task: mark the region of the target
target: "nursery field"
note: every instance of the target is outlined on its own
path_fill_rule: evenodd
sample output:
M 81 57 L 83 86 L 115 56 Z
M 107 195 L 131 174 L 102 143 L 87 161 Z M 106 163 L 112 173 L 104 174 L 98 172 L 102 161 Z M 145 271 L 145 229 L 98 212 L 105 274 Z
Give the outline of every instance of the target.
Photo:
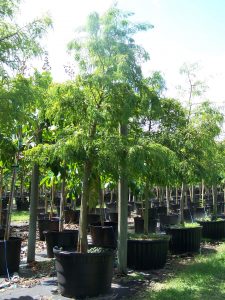
M 171 299 L 182 300 L 208 299 L 217 300 L 224 299 L 225 295 L 225 242 L 218 242 L 202 241 L 200 253 L 195 255 L 191 254 L 173 255 L 169 254 L 167 262 L 164 268 L 156 270 L 141 271 L 135 271 L 129 268 L 127 276 L 120 276 L 115 266 L 111 291 L 108 295 L 92 298 L 101 300 L 112 299 L 132 299 L 167 300 Z M 26 264 L 27 247 L 28 227 L 28 223 L 19 221 L 14 225 L 12 234 L 23 237 L 21 256 L 20 272 L 13 275 L 10 282 L 6 277 L 0 277 L 0 299 L 34 299 L 39 300 L 70 299 L 65 297 L 61 296 L 57 288 L 57 282 L 54 259 L 47 258 L 45 242 L 37 240 L 36 245 L 36 262 L 29 265 Z M 67 224 L 66 229 L 73 229 L 77 225 L 71 225 Z
M 206 300 L 225 299 L 225 161 L 224 114 L 222 109 L 205 96 L 207 85 L 200 71 L 198 63 L 185 63 L 180 67 L 181 85 L 175 79 L 174 86 L 181 95 L 174 97 L 169 92 L 163 70 L 146 68 L 151 55 L 141 41 L 153 40 L 148 35 L 154 26 L 150 21 L 138 22 L 131 12 L 123 11 L 116 0 L 101 14 L 96 11 L 91 12 L 67 42 L 68 65 L 59 60 L 67 79 L 56 81 L 48 52 L 43 47 L 54 24 L 52 17 L 45 15 L 21 24 L 16 21 L 22 11 L 19 0 L 0 0 L 0 229 L 0 300 L 55 300 L 72 298 L 95 299 Z

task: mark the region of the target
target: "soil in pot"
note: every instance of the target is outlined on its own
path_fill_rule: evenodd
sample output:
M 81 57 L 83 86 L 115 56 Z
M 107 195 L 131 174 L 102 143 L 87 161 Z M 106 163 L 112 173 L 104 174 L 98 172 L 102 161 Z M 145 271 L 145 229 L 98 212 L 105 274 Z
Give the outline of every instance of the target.
M 169 246 L 169 237 L 163 237 L 163 238 L 144 240 L 128 239 L 127 259 L 127 263 L 128 267 L 137 270 L 143 270 L 156 269 L 163 268 L 166 262 Z
M 7 275 L 7 273 L 11 274 L 19 271 L 20 258 L 21 246 L 22 239 L 20 238 L 14 237 L 10 237 L 8 241 L 0 240 L 0 275 L 8 276 Z M 8 268 L 8 273 L 7 271 Z
M 166 228 L 166 233 L 170 235 L 171 237 L 169 245 L 169 247 L 172 253 L 176 254 L 183 253 L 198 252 L 200 248 L 201 239 L 202 235 L 202 228 L 201 226 L 191 227 L 172 227 L 172 226 Z
M 61 232 L 57 231 L 44 231 L 45 238 L 47 247 L 47 254 L 48 258 L 52 258 L 54 257 L 53 248 L 56 246 L 61 249 L 64 250 L 72 251 L 76 250 L 78 238 L 78 230 L 65 230 Z
M 56 259 L 56 263 L 55 263 L 59 288 L 61 295 L 66 297 L 81 298 L 92 297 L 100 295 L 106 294 L 110 291 L 111 287 L 112 278 L 113 272 L 113 259 L 114 255 L 113 252 L 93 253 L 87 253 L 85 254 L 81 253 L 64 251 L 60 251 L 54 248 L 54 254 Z

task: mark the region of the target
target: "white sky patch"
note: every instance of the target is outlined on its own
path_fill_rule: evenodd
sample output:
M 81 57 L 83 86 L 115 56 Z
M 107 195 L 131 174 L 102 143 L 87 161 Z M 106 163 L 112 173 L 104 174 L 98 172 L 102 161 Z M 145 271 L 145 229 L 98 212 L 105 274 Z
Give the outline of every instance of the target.
M 203 97 L 212 101 L 221 102 L 225 101 L 224 89 L 225 77 L 225 45 L 223 42 L 223 37 L 218 37 L 217 31 L 222 27 L 222 23 L 216 24 L 216 20 L 211 17 L 206 19 L 215 23 L 209 23 L 208 28 L 204 28 L 206 17 L 211 16 L 210 11 L 205 11 L 198 6 L 198 1 L 194 0 L 187 0 L 188 4 L 179 0 L 170 0 L 170 6 L 167 0 L 119 0 L 117 5 L 123 9 L 135 12 L 135 20 L 147 22 L 154 25 L 154 28 L 145 33 L 141 33 L 137 38 L 137 42 L 141 44 L 150 54 L 150 61 L 143 66 L 143 71 L 147 75 L 154 70 L 160 70 L 165 78 L 168 90 L 167 91 L 167 96 L 178 98 L 176 86 L 182 82 L 179 69 L 183 63 L 189 61 L 192 63 L 199 62 L 203 69 L 200 80 L 205 80 L 209 88 Z M 58 1 L 60 0 L 23 0 L 21 7 L 20 23 L 25 23 L 48 12 L 53 19 L 54 29 L 49 31 L 48 35 L 43 41 L 43 45 L 47 48 L 49 55 L 49 60 L 55 81 L 63 81 L 69 79 L 64 70 L 64 66 L 72 63 L 73 59 L 67 55 L 67 45 L 74 37 L 76 28 L 85 24 L 86 18 L 91 12 L 96 11 L 102 15 L 112 4 L 113 0 L 84 0 L 80 1 L 70 0 Z M 187 9 L 181 5 L 190 5 L 189 7 L 197 8 L 204 14 L 198 17 L 190 13 L 186 15 Z M 221 13 L 225 7 L 218 6 Z M 37 61 L 33 60 L 33 66 L 37 66 Z M 43 66 L 43 61 L 38 63 L 39 67 Z M 193 19 L 184 19 L 189 17 L 193 15 Z M 204 46 L 208 39 L 208 47 Z M 195 23 L 197 17 L 199 24 Z M 174 8 L 178 9 L 174 13 Z M 215 2 L 214 9 L 217 7 Z

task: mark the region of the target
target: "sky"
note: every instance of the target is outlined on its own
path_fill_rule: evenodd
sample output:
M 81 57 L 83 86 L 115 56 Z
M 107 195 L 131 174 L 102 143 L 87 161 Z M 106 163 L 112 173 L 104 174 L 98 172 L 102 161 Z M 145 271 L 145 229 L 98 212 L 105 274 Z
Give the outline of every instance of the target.
M 136 42 L 144 47 L 150 53 L 150 61 L 143 66 L 143 71 L 146 76 L 150 75 L 152 71 L 160 71 L 166 81 L 167 90 L 165 95 L 169 97 L 180 98 L 187 98 L 187 94 L 181 94 L 176 87 L 180 85 L 186 89 L 184 78 L 179 72 L 180 67 L 185 63 L 191 64 L 198 63 L 201 69 L 196 73 L 197 79 L 204 81 L 208 87 L 206 92 L 198 101 L 207 99 L 225 108 L 225 95 L 224 91 L 225 79 L 225 0 L 117 0 L 118 7 L 124 10 L 134 12 L 133 20 L 139 22 L 147 22 L 153 25 L 154 28 L 137 36 Z M 67 45 L 75 36 L 75 29 L 85 24 L 85 20 L 91 12 L 96 11 L 102 15 L 112 4 L 113 0 L 23 0 L 20 11 L 19 22 L 24 23 L 48 13 L 52 17 L 53 23 L 53 28 L 43 40 L 43 44 L 46 48 L 49 54 L 49 60 L 55 81 L 63 81 L 68 79 L 63 66 L 71 63 L 72 59 L 67 53 Z

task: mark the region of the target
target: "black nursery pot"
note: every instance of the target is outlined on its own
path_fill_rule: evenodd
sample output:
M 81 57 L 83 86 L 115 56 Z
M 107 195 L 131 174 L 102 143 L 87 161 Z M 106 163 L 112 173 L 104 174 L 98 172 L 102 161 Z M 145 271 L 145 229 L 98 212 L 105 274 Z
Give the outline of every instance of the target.
M 161 230 L 163 230 L 169 225 L 174 225 L 178 224 L 179 218 L 180 217 L 176 214 L 172 214 L 174 215 L 161 215 L 159 216 L 160 222 L 160 226 Z
M 0 228 L 0 240 L 3 239 L 4 239 L 5 230 L 2 228 Z
M 113 272 L 113 253 L 109 252 L 101 253 L 86 253 L 86 254 L 74 252 L 60 251 L 54 248 L 54 254 L 56 259 L 56 263 L 55 263 L 57 275 L 58 285 L 61 295 L 66 297 L 81 298 L 92 297 L 108 293 L 111 289 L 111 285 Z
M 140 234 L 138 233 L 143 233 L 144 231 L 144 219 L 141 217 L 135 217 L 134 220 L 135 233 Z M 150 233 L 154 233 L 156 231 L 157 221 L 156 219 L 149 219 L 148 229 Z
M 8 241 L 0 240 L 0 275 L 4 275 L 7 276 L 7 267 L 9 274 L 20 271 L 19 270 L 20 259 L 21 245 L 22 239 L 17 237 L 10 237 Z
M 127 259 L 127 263 L 128 267 L 137 270 L 143 270 L 156 269 L 163 268 L 166 262 L 169 245 L 169 238 L 161 238 L 163 239 L 149 240 L 128 240 Z
M 16 201 L 17 211 L 28 211 L 29 209 L 29 202 L 27 198 L 25 197 L 24 196 L 23 201 L 21 197 L 16 197 Z
M 222 220 L 218 221 L 198 221 L 198 222 L 202 227 L 202 234 L 203 238 L 216 239 L 220 239 L 225 238 L 225 220 Z
M 47 250 L 47 254 L 48 258 L 52 258 L 54 257 L 53 248 L 56 246 L 63 249 L 64 250 L 70 250 L 74 251 L 75 250 L 77 246 L 78 236 L 78 230 L 65 230 L 61 232 L 57 231 L 44 231 L 45 238 L 46 240 Z
M 77 211 L 69 209 L 70 210 L 65 210 L 64 213 L 65 219 L 65 223 L 79 223 L 79 221 L 80 211 Z
M 105 226 L 107 225 L 101 226 L 91 225 L 90 228 L 90 232 L 92 240 L 93 246 L 97 247 L 110 248 L 115 249 L 117 245 L 115 232 L 112 226 Z
M 109 212 L 109 217 L 111 222 L 119 223 L 118 222 L 118 212 Z
M 178 228 L 170 227 L 166 228 L 166 233 L 170 235 L 171 237 L 169 246 L 172 253 L 178 254 L 181 253 L 198 252 L 200 248 L 201 239 L 202 235 L 202 227 L 200 226 L 195 226 L 197 227 L 182 228 Z
M 45 241 L 45 237 L 43 232 L 46 231 L 59 231 L 59 219 L 57 218 L 53 219 L 50 219 L 52 220 L 46 219 L 39 219 L 38 221 L 39 235 L 40 241 Z
M 87 216 L 87 222 L 89 225 L 92 224 L 100 222 L 100 215 L 98 214 L 88 213 Z

